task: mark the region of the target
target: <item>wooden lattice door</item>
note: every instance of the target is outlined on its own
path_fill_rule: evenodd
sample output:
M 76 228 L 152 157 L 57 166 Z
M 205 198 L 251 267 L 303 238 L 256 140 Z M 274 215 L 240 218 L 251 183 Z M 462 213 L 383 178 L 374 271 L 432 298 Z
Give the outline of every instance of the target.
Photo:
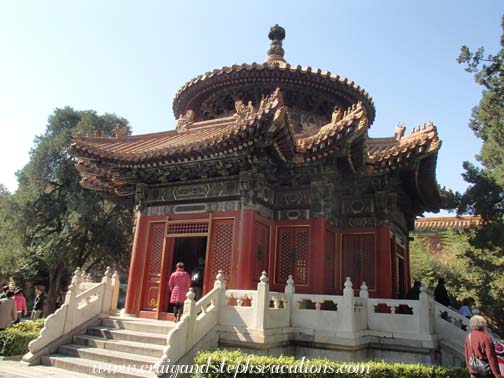
M 204 286 L 204 291 L 208 291 L 211 287 L 219 270 L 222 270 L 226 280 L 231 283 L 231 270 L 234 235 L 234 219 L 219 219 L 212 222 L 210 237 L 209 260 L 207 266 L 208 272 Z
M 285 284 L 288 278 L 289 274 L 292 274 L 295 284 L 300 285 L 308 285 L 309 253 L 309 226 L 286 226 L 278 228 L 276 253 L 275 284 Z
M 376 290 L 376 263 L 375 238 L 374 234 L 345 234 L 342 238 L 342 271 L 343 277 L 350 277 L 355 288 L 359 288 L 364 280 L 370 290 Z
M 148 245 L 146 259 L 146 269 L 144 274 L 143 283 L 141 310 L 146 311 L 156 311 L 159 304 L 159 293 L 161 281 L 161 269 L 165 237 L 165 222 L 160 222 L 158 223 L 152 223 L 149 225 L 148 240 Z

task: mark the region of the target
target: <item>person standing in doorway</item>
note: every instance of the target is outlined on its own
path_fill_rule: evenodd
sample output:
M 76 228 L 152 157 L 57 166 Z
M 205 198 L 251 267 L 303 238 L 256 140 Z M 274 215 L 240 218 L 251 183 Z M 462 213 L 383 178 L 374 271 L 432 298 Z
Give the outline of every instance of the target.
M 202 257 L 198 257 L 198 264 L 191 272 L 191 287 L 193 287 L 195 292 L 195 301 L 199 300 L 202 296 L 203 280 L 204 277 L 205 261 Z
M 178 322 L 181 318 L 183 311 L 184 302 L 186 294 L 189 289 L 191 285 L 191 280 L 188 273 L 184 269 L 184 265 L 181 261 L 176 264 L 176 271 L 171 274 L 168 285 L 171 292 L 170 303 L 174 305 L 174 321 Z

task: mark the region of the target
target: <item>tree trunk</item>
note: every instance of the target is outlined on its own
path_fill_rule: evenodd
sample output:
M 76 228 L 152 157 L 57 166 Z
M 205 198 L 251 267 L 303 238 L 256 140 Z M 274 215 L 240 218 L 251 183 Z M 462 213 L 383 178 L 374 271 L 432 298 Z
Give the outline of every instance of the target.
M 56 303 L 61 289 L 62 289 L 61 284 L 62 278 L 65 268 L 64 264 L 60 264 L 50 273 L 49 282 L 49 288 L 47 293 L 46 302 L 43 315 L 46 317 L 51 314 L 56 310 Z

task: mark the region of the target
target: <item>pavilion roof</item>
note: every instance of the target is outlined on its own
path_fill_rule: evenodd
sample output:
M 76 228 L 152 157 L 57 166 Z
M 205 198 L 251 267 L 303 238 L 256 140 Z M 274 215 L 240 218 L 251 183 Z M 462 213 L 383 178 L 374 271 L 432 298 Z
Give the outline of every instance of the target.
M 367 134 L 368 122 L 366 108 L 360 103 L 355 104 L 310 136 L 294 133 L 288 119 L 288 108 L 284 105 L 281 91 L 277 90 L 263 102 L 259 109 L 239 109 L 234 115 L 212 120 L 194 122 L 190 113 L 180 119 L 175 130 L 135 136 L 127 136 L 118 131 L 116 137 L 76 136 L 69 149 L 70 153 L 78 158 L 76 166 L 82 177 L 81 185 L 95 190 L 118 195 L 127 195 L 118 188 L 128 183 L 123 171 L 139 171 L 153 167 L 175 166 L 189 162 L 231 158 L 243 150 L 269 146 L 268 152 L 278 163 L 299 166 L 328 157 L 333 154 L 345 155 L 356 154 L 354 146 L 361 146 L 357 149 L 364 157 L 362 165 L 351 167 L 369 174 L 401 169 L 415 162 L 436 154 L 441 145 L 436 128 L 431 122 L 415 129 L 411 135 L 403 137 L 405 126 L 399 125 L 396 129 L 396 136 L 388 138 L 369 138 Z
M 417 218 L 415 221 L 415 231 L 419 232 L 440 231 L 445 231 L 449 229 L 463 228 L 463 229 L 480 226 L 483 222 L 479 216 L 453 216 L 451 217 L 433 217 Z
M 396 133 L 394 137 L 386 138 L 369 138 L 367 141 L 367 149 L 369 162 L 373 164 L 375 171 L 394 169 L 408 164 L 422 157 L 437 153 L 441 145 L 441 140 L 438 138 L 437 129 L 431 121 L 412 130 L 410 135 L 404 136 L 406 128 L 402 123 L 396 127 Z
M 441 144 L 435 127 L 431 122 L 415 129 L 411 135 L 404 137 L 404 125 L 397 126 L 395 136 L 388 138 L 368 138 L 368 130 L 375 117 L 375 108 L 372 99 L 364 89 L 350 80 L 324 70 L 291 65 L 285 61 L 282 43 L 286 31 L 276 24 L 270 30 L 268 36 L 271 42 L 265 62 L 230 66 L 208 72 L 189 81 L 178 91 L 173 103 L 173 110 L 177 120 L 176 130 L 133 136 L 126 135 L 125 129 L 116 129 L 116 137 L 92 136 L 75 136 L 68 151 L 77 158 L 76 166 L 82 177 L 81 183 L 84 187 L 119 196 L 133 197 L 136 183 L 151 184 L 238 174 L 242 169 L 265 167 L 274 182 L 280 167 L 289 170 L 327 160 L 326 164 L 336 164 L 344 173 L 381 174 L 390 171 L 399 171 L 404 189 L 418 205 L 418 210 L 439 210 L 440 196 L 435 177 L 436 156 Z M 313 123 L 296 120 L 300 116 L 315 119 Z

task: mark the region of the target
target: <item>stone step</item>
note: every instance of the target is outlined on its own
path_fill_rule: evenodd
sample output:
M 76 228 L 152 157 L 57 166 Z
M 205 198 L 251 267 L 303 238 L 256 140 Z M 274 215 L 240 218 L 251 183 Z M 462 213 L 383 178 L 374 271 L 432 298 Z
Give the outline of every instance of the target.
M 102 325 L 107 327 L 130 330 L 135 331 L 139 331 L 151 333 L 155 333 L 167 335 L 170 330 L 175 327 L 175 323 L 171 321 L 150 320 L 142 319 L 132 319 L 128 318 L 126 319 L 118 317 L 109 317 L 111 318 L 102 319 Z
M 132 365 L 136 367 L 147 366 L 153 365 L 158 362 L 159 358 L 129 353 L 103 349 L 80 345 L 78 344 L 69 344 L 58 347 L 58 353 L 64 355 L 84 358 L 95 361 L 95 364 L 100 366 L 109 364 L 120 365 Z
M 99 336 L 83 335 L 78 335 L 73 337 L 73 343 L 88 346 L 104 349 L 149 356 L 159 358 L 162 356 L 165 346 L 163 345 L 130 341 L 107 339 Z
M 127 370 L 127 368 L 119 365 L 97 363 L 97 361 L 65 355 L 53 354 L 54 355 L 43 356 L 41 361 L 43 365 L 52 366 L 74 372 L 98 376 L 120 378 L 155 378 L 156 376 L 153 372 L 136 370 L 131 369 Z
M 97 336 L 104 338 L 116 340 L 120 340 L 144 343 L 148 343 L 162 345 L 166 345 L 166 341 L 167 335 L 137 331 L 134 331 L 122 329 L 117 329 L 108 327 L 98 326 L 96 327 L 90 327 L 86 330 L 88 335 Z

